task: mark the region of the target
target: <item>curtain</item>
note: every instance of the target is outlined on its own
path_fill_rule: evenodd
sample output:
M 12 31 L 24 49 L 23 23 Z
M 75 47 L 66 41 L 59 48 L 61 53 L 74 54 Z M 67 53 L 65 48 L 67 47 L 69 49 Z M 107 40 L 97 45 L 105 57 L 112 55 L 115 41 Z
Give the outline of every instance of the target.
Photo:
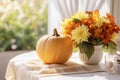
M 55 28 L 57 28 L 59 32 L 61 32 L 60 25 L 61 27 L 61 23 L 63 19 L 68 18 L 75 13 L 79 11 L 90 11 L 98 9 L 103 16 L 106 12 L 110 12 L 110 8 L 109 10 L 110 5 L 109 4 L 110 0 L 49 0 L 48 5 L 49 9 L 48 10 L 49 14 L 48 12 L 48 33 L 52 33 L 52 30 Z
M 119 5 L 120 1 L 120 0 L 111 0 L 111 13 L 114 17 L 116 24 L 120 25 L 120 3 Z M 120 34 L 119 32 L 119 37 L 118 41 L 117 45 L 118 44 L 117 48 L 120 52 Z

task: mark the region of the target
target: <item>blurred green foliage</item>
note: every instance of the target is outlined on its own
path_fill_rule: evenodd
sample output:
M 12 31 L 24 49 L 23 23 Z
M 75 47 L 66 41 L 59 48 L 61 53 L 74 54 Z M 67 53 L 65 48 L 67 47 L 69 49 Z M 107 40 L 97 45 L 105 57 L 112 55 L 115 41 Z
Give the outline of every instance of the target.
M 47 2 L 40 0 L 8 0 L 8 2 L 4 3 L 1 2 L 2 5 L 0 5 L 0 51 L 15 50 L 31 50 L 35 49 L 35 47 L 36 43 L 39 38 L 47 33 L 47 16 L 48 12 L 47 7 Z

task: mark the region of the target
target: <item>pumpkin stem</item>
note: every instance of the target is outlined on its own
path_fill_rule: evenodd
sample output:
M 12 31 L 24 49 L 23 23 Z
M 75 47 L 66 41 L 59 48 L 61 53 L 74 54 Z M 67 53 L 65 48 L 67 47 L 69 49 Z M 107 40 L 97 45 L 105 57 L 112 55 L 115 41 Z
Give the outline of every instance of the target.
M 53 36 L 60 36 L 58 33 L 56 27 L 54 30 Z

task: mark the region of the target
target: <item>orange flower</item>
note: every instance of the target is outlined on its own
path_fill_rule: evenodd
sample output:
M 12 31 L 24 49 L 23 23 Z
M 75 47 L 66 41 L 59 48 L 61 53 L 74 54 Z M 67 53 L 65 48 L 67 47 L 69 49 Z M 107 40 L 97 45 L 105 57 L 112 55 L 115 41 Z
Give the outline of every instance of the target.
M 113 16 L 107 13 L 108 14 L 106 14 L 108 19 L 109 19 L 110 22 L 114 24 L 115 23 L 114 20 Z

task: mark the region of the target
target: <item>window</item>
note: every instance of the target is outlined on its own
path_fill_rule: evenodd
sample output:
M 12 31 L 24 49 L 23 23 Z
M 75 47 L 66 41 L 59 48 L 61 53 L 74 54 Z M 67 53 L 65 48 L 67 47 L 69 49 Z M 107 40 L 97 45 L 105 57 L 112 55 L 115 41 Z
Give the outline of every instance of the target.
M 43 35 L 47 33 L 47 24 L 48 22 L 47 17 L 48 13 L 47 0 L 0 0 L 0 51 L 13 50 L 28 50 L 35 49 L 35 45 L 37 40 Z

